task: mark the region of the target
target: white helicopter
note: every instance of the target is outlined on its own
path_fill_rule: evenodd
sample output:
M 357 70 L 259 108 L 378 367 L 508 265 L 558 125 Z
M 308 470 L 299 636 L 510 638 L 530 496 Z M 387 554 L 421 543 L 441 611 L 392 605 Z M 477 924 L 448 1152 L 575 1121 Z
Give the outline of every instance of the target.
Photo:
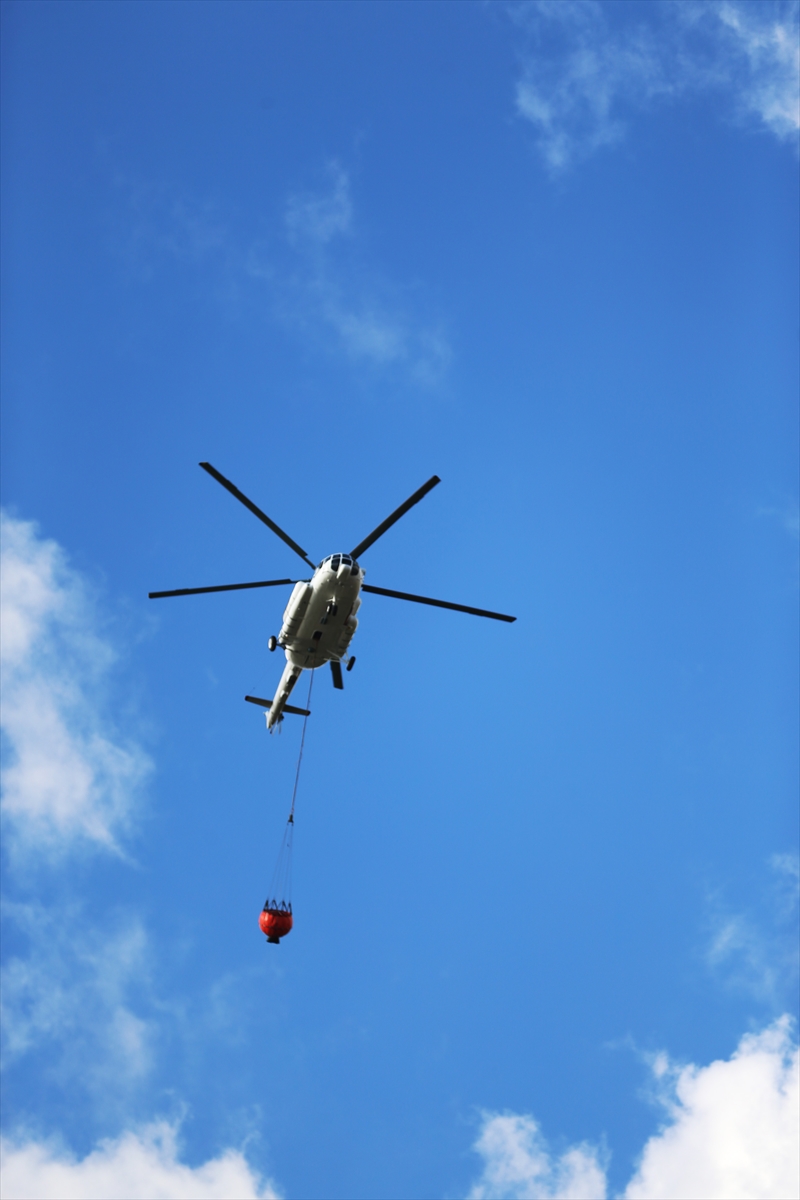
M 268 729 L 272 730 L 282 719 L 285 712 L 308 716 L 309 710 L 291 706 L 286 702 L 303 670 L 312 670 L 330 661 L 334 688 L 343 689 L 342 663 L 358 626 L 357 613 L 361 604 L 360 591 L 416 602 L 507 622 L 516 621 L 515 617 L 463 605 L 369 585 L 363 582 L 365 573 L 356 560 L 382 535 L 441 481 L 435 474 L 350 552 L 328 555 L 316 568 L 303 549 L 233 484 L 208 462 L 200 462 L 200 466 L 250 510 L 313 569 L 311 580 L 281 579 L 148 593 L 151 599 L 294 584 L 279 635 L 270 637 L 268 643 L 271 652 L 279 646 L 285 651 L 287 661 L 273 701 L 250 696 L 244 699 L 265 708 Z M 346 668 L 350 672 L 355 662 L 355 657 L 347 657 Z

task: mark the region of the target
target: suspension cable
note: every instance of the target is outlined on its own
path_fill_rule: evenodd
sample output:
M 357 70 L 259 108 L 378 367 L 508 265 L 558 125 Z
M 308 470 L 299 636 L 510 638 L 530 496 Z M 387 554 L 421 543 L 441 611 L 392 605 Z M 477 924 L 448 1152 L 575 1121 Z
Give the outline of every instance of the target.
M 288 819 L 289 823 L 294 823 L 294 813 L 301 766 L 304 750 L 307 723 L 314 677 L 314 670 L 310 669 L 310 678 L 306 708 L 306 714 L 303 719 L 302 733 L 291 804 L 290 814 Z
M 276 909 L 280 905 L 291 912 L 292 861 L 294 821 L 294 815 L 302 761 L 308 716 L 304 716 L 303 725 L 290 811 L 287 821 L 266 904 Z M 314 674 L 311 669 L 306 710 L 310 711 L 310 704 Z

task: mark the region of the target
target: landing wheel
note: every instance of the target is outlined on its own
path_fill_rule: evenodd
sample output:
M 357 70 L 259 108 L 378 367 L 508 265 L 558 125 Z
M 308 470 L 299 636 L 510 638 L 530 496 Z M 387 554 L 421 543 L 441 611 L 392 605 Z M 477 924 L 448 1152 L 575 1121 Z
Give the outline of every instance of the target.
M 349 673 L 352 669 L 355 664 L 356 660 L 355 656 L 351 656 L 347 662 L 346 669 Z
M 271 636 L 268 640 L 268 648 L 270 652 L 274 652 L 278 645 L 276 636 Z

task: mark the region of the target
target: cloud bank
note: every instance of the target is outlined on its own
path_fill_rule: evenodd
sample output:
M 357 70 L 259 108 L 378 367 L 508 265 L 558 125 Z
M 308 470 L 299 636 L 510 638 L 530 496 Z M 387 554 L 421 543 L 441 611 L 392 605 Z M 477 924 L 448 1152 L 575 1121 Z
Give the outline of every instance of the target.
M 131 826 L 136 797 L 151 765 L 142 748 L 120 736 L 105 711 L 102 699 L 116 655 L 110 643 L 96 632 L 97 618 L 88 586 L 69 565 L 65 554 L 55 542 L 40 538 L 35 525 L 4 514 L 0 514 L 0 663 L 3 675 L 2 731 L 4 758 L 2 805 L 7 846 L 12 853 L 58 856 L 80 845 L 121 854 L 120 836 Z
M 674 1065 L 665 1053 L 653 1057 L 651 1068 L 656 1100 L 666 1116 L 663 1126 L 645 1145 L 637 1171 L 624 1190 L 624 1200 L 783 1200 L 800 1194 L 800 1065 L 790 1017 L 784 1016 L 763 1031 L 743 1037 L 732 1057 L 703 1067 Z M 533 1116 L 486 1113 L 474 1148 L 484 1159 L 483 1172 L 469 1193 L 469 1200 L 603 1200 L 608 1194 L 605 1152 L 585 1143 L 556 1156 L 548 1147 Z
M 726 98 L 732 117 L 767 132 L 782 141 L 795 140 L 800 129 L 800 47 L 798 37 L 800 6 L 796 0 L 762 0 L 757 4 L 723 0 L 685 0 L 681 4 L 652 2 L 629 13 L 626 6 L 606 6 L 595 0 L 538 0 L 511 7 L 512 18 L 523 34 L 522 71 L 516 87 L 516 111 L 535 128 L 537 146 L 548 168 L 555 174 L 624 136 L 626 118 L 658 102 L 693 94 L 715 92 Z
M 255 1173 L 240 1151 L 229 1150 L 195 1168 L 178 1161 L 177 1126 L 162 1121 L 102 1142 L 85 1158 L 78 1160 L 57 1144 L 32 1140 L 3 1139 L 0 1160 L 3 1178 L 3 1195 L 16 1200 L 130 1200 L 134 1197 L 164 1200 L 278 1200 L 278 1194 L 270 1184 Z
M 79 1115 L 86 1105 L 119 1135 L 102 1141 L 82 1160 L 71 1153 L 60 1139 L 41 1136 L 46 1108 L 38 1103 L 35 1134 L 16 1116 L 14 1132 L 2 1139 L 2 1195 L 11 1198 L 192 1198 L 274 1198 L 278 1193 L 248 1163 L 242 1151 L 231 1148 L 198 1167 L 180 1161 L 177 1124 L 162 1120 L 143 1127 L 131 1122 L 132 1103 L 141 1104 L 144 1086 L 152 1084 L 159 1038 L 175 1009 L 152 993 L 153 956 L 144 925 L 135 913 L 89 913 L 74 892 L 64 858 L 78 847 L 112 854 L 123 867 L 123 837 L 133 824 L 138 794 L 151 765 L 142 748 L 121 738 L 111 718 L 108 677 L 117 658 L 87 584 L 55 541 L 42 538 L 34 524 L 2 515 L 2 631 L 4 776 L 3 809 L 9 852 L 8 881 L 25 881 L 33 856 L 61 897 L 57 905 L 14 901 L 3 903 L 5 959 L 1 993 L 4 1066 L 11 1076 L 23 1060 L 36 1095 L 51 1087 Z

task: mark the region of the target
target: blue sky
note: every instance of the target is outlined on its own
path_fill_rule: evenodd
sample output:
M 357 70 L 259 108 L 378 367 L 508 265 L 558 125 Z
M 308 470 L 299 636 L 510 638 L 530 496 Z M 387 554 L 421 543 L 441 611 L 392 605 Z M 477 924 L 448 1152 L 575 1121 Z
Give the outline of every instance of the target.
M 2 7 L 3 98 L 4 1070 L 4 1139 L 8 1195 L 370 1197 L 783 1196 L 794 1186 L 797 1040 L 798 6 L 794 3 L 269 4 L 5 2 Z M 243 694 L 273 694 L 282 664 L 268 650 L 288 589 L 148 602 L 149 590 L 298 575 L 297 558 L 196 466 L 209 459 L 318 559 L 352 546 L 435 471 L 444 481 L 363 557 L 369 583 L 517 614 L 513 627 L 367 595 L 343 694 L 317 678 L 297 805 L 293 934 L 275 949 L 256 927 L 289 805 L 301 724 L 289 718 L 274 738 Z

